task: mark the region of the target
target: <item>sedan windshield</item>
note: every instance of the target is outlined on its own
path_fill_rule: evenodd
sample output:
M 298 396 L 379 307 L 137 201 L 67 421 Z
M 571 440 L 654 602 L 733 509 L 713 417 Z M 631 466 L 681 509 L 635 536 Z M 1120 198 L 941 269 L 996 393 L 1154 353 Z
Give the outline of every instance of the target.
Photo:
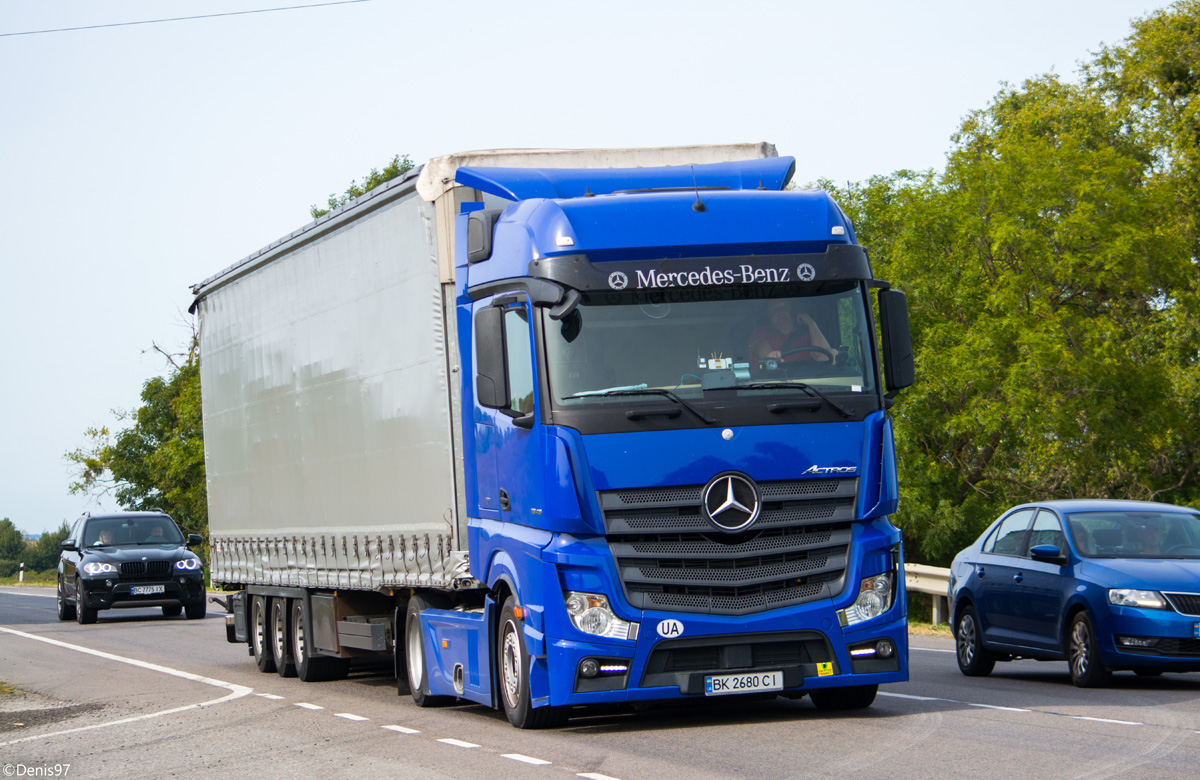
M 818 284 L 779 285 L 768 288 L 743 287 L 585 293 L 578 309 L 562 321 L 544 320 L 551 403 L 555 410 L 600 404 L 627 404 L 634 393 L 669 394 L 677 400 L 732 400 L 728 391 L 744 390 L 758 396 L 791 393 L 809 398 L 829 399 L 837 395 L 871 393 L 875 386 L 863 293 L 855 281 Z
M 112 546 L 146 544 L 183 544 L 183 536 L 173 521 L 164 517 L 144 517 L 142 518 L 97 518 L 88 522 L 84 532 L 84 546 Z
M 1085 557 L 1100 558 L 1177 558 L 1200 559 L 1200 514 L 1179 512 L 1111 511 L 1068 513 L 1067 519 L 1079 553 Z

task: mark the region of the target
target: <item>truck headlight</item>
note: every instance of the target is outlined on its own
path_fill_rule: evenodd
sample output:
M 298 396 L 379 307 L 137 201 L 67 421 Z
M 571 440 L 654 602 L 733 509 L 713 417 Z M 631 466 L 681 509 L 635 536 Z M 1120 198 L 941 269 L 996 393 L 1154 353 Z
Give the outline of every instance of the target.
M 636 639 L 639 624 L 625 621 L 619 618 L 612 612 L 606 595 L 576 592 L 566 592 L 564 596 L 567 611 L 574 626 L 585 633 L 603 637 L 623 639 Z
M 893 575 L 888 573 L 861 579 L 859 595 L 851 607 L 838 611 L 839 623 L 844 627 L 881 616 L 891 608 L 893 597 Z
M 108 574 L 117 573 L 116 567 L 112 563 L 89 562 L 82 567 L 85 574 L 91 575 Z
M 1146 608 L 1151 609 L 1167 609 L 1167 602 L 1158 592 L 1146 590 L 1128 589 L 1108 589 L 1107 594 L 1110 605 Z

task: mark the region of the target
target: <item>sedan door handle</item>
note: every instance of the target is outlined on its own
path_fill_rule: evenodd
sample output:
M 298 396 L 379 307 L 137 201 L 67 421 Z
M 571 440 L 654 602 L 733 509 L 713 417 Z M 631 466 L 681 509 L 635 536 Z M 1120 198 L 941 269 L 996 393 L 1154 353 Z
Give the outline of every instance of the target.
M 1023 574 L 1021 573 L 1016 573 L 1013 578 L 1015 582 L 1020 583 L 1023 581 Z

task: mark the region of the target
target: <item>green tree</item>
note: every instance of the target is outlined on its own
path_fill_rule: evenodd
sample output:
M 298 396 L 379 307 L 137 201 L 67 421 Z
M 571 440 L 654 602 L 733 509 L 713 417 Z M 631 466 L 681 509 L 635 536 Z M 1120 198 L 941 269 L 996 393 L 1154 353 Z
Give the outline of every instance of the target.
M 61 551 L 61 543 L 69 533 L 69 525 L 64 521 L 56 531 L 42 533 L 36 544 L 29 548 L 28 553 L 29 560 L 25 569 L 32 571 L 45 571 L 56 569 Z
M 25 556 L 26 543 L 22 533 L 9 518 L 5 518 L 0 521 L 0 560 L 6 560 L 20 562 Z
M 114 435 L 105 427 L 88 429 L 88 445 L 68 453 L 66 457 L 78 467 L 77 479 L 69 487 L 73 494 L 112 494 L 121 506 L 129 510 L 161 509 L 171 515 L 186 533 L 197 533 L 207 538 L 207 508 L 197 342 L 195 338 L 182 362 L 173 362 L 167 376 L 149 379 L 144 383 L 141 395 L 142 405 L 134 411 L 117 413 L 118 418 L 132 425 Z
M 391 161 L 381 170 L 372 168 L 361 185 L 354 179 L 343 195 L 331 194 L 327 201 L 327 207 L 323 208 L 315 205 L 310 208 L 310 214 L 315 219 L 323 216 L 333 210 L 344 206 L 352 201 L 386 182 L 404 175 L 414 168 L 414 162 L 406 155 L 395 155 Z
M 1200 491 L 1194 466 L 1200 456 L 1200 433 L 1193 408 L 1196 386 L 1179 334 L 1188 317 L 1181 301 L 1194 295 L 1195 272 L 1185 237 L 1172 217 L 1177 195 L 1171 181 L 1161 178 L 1154 142 L 1094 86 L 1066 84 L 1050 75 L 1001 92 L 987 109 L 971 113 L 957 132 L 944 174 L 903 172 L 850 186 L 836 194 L 857 224 L 859 241 L 871 248 L 878 274 L 908 291 L 920 383 L 896 405 L 897 441 L 904 494 L 898 520 L 915 546 L 913 558 L 943 563 L 1011 503 L 1058 497 L 1120 497 L 1188 502 Z

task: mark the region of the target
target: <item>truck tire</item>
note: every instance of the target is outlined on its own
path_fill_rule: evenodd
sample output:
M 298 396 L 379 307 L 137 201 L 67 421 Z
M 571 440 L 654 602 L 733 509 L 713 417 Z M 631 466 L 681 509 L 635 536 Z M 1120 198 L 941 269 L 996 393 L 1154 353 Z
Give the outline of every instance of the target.
M 80 582 L 77 578 L 76 583 L 76 604 L 75 617 L 77 622 L 82 625 L 95 624 L 97 617 L 97 611 L 96 609 L 85 606 L 86 598 L 85 592 Z
M 428 668 L 424 650 L 423 636 L 420 625 L 420 615 L 427 607 L 442 608 L 444 602 L 435 595 L 420 596 L 414 595 L 410 600 L 407 606 L 404 637 L 408 686 L 414 703 L 419 707 L 445 706 L 454 702 L 456 697 L 430 695 L 428 689 Z
M 513 726 L 522 729 L 536 729 L 551 728 L 563 725 L 567 719 L 566 708 L 547 706 L 536 708 L 532 706 L 529 685 L 529 674 L 531 658 L 525 649 L 521 619 L 516 617 L 517 599 L 510 595 L 505 601 L 500 616 L 496 654 L 499 697 L 506 715 Z
M 271 649 L 275 659 L 276 670 L 280 677 L 296 677 L 296 671 L 288 641 L 290 636 L 289 613 L 289 600 L 285 598 L 273 597 L 270 600 L 270 639 Z
M 349 671 L 350 659 L 345 659 L 311 654 L 307 628 L 308 622 L 305 612 L 305 599 L 292 599 L 290 622 L 291 653 L 297 676 L 302 682 L 315 682 L 344 679 Z
M 257 666 L 261 673 L 276 672 L 276 664 L 269 640 L 269 617 L 267 613 L 267 599 L 263 596 L 253 596 L 251 601 L 249 627 L 251 649 Z
M 809 692 L 810 698 L 818 709 L 824 711 L 842 711 L 864 709 L 872 705 L 877 693 L 878 685 L 868 685 L 839 688 L 814 690 Z
M 76 607 L 67 603 L 64 591 L 64 584 L 60 576 L 57 589 L 57 616 L 60 621 L 66 621 L 75 619 L 76 615 Z

